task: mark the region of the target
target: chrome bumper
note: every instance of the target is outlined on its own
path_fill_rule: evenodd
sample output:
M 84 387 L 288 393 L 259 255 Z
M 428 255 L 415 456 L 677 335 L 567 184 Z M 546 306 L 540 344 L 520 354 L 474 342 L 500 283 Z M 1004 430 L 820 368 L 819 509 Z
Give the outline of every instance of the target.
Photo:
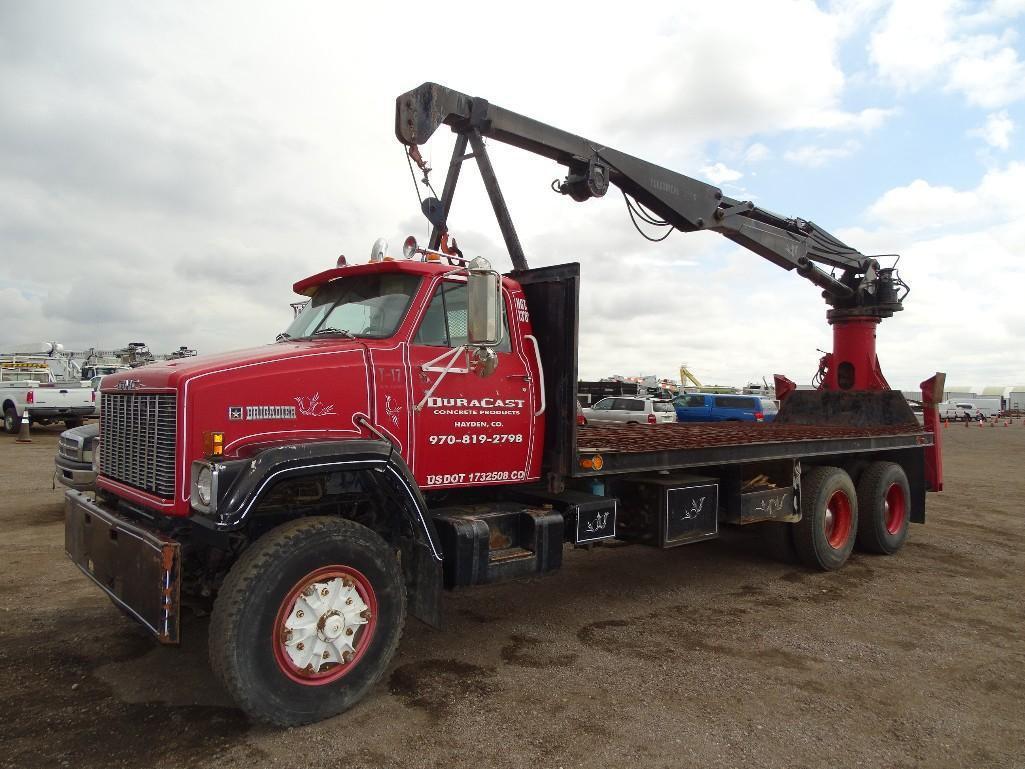
M 95 489 L 96 474 L 90 463 L 79 462 L 63 456 L 56 456 L 55 463 L 57 480 L 64 485 L 75 490 L 84 491 Z

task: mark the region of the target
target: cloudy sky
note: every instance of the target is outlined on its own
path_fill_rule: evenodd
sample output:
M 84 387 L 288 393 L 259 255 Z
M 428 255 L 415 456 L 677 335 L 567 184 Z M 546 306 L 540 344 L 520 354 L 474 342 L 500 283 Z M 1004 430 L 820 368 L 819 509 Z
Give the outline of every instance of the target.
M 818 223 L 867 254 L 901 254 L 900 269 L 912 289 L 904 311 L 880 326 L 878 351 L 891 385 L 908 388 L 940 369 L 956 384 L 1025 384 L 1025 1 L 865 0 L 647 4 L 516 4 L 488 9 L 475 2 L 441 13 L 436 4 L 0 2 L 0 349 L 51 338 L 74 350 L 143 340 L 159 352 L 185 344 L 210 353 L 270 341 L 289 321 L 293 281 L 331 265 L 339 253 L 364 261 L 377 236 L 399 245 L 406 234 L 426 232 L 402 149 L 393 136 L 394 97 L 430 79 L 721 186 L 727 194 Z M 493 142 L 491 155 L 532 266 L 579 260 L 583 274 L 581 375 L 675 373 L 683 361 L 705 382 L 741 383 L 777 372 L 808 383 L 831 337 L 816 288 L 709 232 L 648 243 L 634 231 L 618 193 L 579 205 L 548 189 L 561 167 Z M 449 221 L 464 251 L 510 266 L 475 168 L 466 170 Z M 426 149 L 439 190 L 452 139 L 445 130 Z

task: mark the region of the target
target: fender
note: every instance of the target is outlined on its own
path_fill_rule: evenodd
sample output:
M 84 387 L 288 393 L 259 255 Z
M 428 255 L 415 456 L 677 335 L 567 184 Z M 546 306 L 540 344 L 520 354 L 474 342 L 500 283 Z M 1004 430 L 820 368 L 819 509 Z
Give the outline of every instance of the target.
M 267 448 L 248 458 L 218 462 L 217 512 L 209 516 L 194 514 L 191 521 L 206 528 L 225 533 L 245 528 L 251 512 L 265 493 L 279 480 L 339 471 L 372 473 L 379 490 L 397 505 L 413 532 L 414 546 L 403 564 L 408 583 L 408 607 L 410 614 L 435 627 L 440 626 L 440 595 L 442 580 L 442 555 L 440 542 L 425 501 L 408 466 L 387 441 L 361 439 L 312 442 Z

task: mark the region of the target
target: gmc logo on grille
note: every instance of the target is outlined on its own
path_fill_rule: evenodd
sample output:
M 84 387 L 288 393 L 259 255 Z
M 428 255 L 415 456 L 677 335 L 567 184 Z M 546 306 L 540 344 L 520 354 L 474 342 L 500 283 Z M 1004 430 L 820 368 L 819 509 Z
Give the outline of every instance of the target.
M 127 379 L 129 380 L 124 380 L 118 383 L 116 387 L 119 390 L 131 390 L 136 388 L 142 386 L 141 380 Z

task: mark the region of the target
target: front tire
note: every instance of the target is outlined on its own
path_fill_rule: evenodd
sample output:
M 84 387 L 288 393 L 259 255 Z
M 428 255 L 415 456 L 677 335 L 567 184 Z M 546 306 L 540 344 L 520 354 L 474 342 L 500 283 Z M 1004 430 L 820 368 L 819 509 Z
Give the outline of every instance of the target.
M 383 675 L 397 647 L 405 620 L 405 587 L 397 555 L 375 531 L 341 518 L 309 517 L 283 524 L 260 538 L 239 559 L 224 580 L 214 605 L 210 628 L 210 659 L 212 668 L 242 710 L 252 718 L 284 727 L 309 723 L 341 713 L 359 701 Z
M 811 568 L 827 571 L 839 569 L 845 564 L 854 546 L 858 524 L 858 500 L 854 485 L 849 475 L 842 468 L 824 466 L 813 468 L 801 476 L 801 502 L 802 518 L 794 527 L 793 534 L 794 546 L 803 563 Z
M 905 472 L 899 464 L 888 462 L 875 462 L 868 467 L 860 478 L 857 487 L 859 514 L 857 541 L 859 549 L 870 552 L 889 555 L 898 552 L 905 543 L 909 533 L 910 511 L 910 486 Z

